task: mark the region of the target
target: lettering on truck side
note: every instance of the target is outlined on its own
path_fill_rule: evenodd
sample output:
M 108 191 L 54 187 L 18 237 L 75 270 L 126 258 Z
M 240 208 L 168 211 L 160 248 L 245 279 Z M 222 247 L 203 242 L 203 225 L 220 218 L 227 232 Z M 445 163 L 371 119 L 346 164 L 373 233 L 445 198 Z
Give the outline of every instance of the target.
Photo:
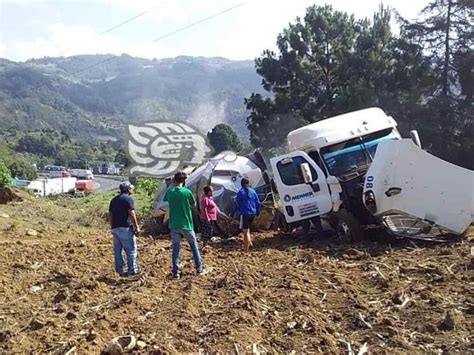
M 298 200 L 304 198 L 313 196 L 313 192 L 307 192 L 305 193 L 293 196 L 291 198 L 292 201 Z
M 367 181 L 366 183 L 366 187 L 365 185 L 366 189 L 368 189 L 373 188 L 373 184 L 374 178 L 373 176 L 367 176 L 366 181 Z

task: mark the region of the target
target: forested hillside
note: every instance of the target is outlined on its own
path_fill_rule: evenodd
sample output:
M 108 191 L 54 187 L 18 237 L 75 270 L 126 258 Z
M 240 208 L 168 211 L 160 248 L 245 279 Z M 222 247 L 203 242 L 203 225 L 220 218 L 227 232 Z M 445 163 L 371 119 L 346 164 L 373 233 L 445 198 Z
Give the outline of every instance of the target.
M 126 123 L 156 120 L 183 120 L 199 126 L 204 130 L 209 130 L 218 123 L 227 122 L 243 137 L 249 136 L 245 124 L 246 111 L 242 99 L 252 91 L 259 90 L 259 80 L 252 61 L 235 62 L 222 58 L 206 58 L 178 57 L 173 59 L 151 60 L 131 57 L 127 55 L 116 57 L 108 55 L 80 55 L 82 56 L 37 59 L 19 63 L 0 59 L 0 130 L 4 132 L 21 131 L 42 128 L 60 130 L 75 138 L 91 138 L 122 137 Z

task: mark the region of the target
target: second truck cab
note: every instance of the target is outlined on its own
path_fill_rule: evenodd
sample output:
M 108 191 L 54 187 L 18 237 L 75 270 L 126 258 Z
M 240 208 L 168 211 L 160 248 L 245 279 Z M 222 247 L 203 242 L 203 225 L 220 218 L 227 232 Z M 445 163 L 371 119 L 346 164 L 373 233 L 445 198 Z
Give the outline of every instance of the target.
M 366 173 L 373 159 L 378 143 L 387 140 L 397 140 L 401 138 L 395 120 L 378 108 L 369 108 L 326 119 L 297 129 L 289 133 L 287 138 L 290 153 L 272 158 L 271 162 L 274 178 L 283 207 L 283 212 L 288 223 L 294 222 L 331 212 L 337 212 L 339 232 L 347 234 L 346 239 L 359 239 L 361 232 L 360 225 L 374 223 L 374 217 L 365 207 L 361 198 L 363 191 Z

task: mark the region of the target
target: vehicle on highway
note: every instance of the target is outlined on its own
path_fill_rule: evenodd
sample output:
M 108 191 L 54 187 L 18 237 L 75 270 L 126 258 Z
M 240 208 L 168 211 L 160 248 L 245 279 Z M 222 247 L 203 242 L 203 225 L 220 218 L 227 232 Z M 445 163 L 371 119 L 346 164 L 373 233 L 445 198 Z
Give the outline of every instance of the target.
M 71 175 L 67 168 L 65 166 L 55 165 L 46 165 L 43 170 L 42 172 L 48 174 L 46 175 L 50 178 L 67 177 L 71 177 Z
M 86 180 L 93 180 L 94 178 L 94 176 L 92 170 L 88 169 L 70 169 L 71 176 L 75 177 L 79 179 Z
M 37 179 L 29 182 L 25 187 L 26 189 L 31 191 L 35 195 L 41 197 L 52 195 L 56 195 L 65 193 L 72 194 L 75 192 L 76 183 L 77 179 L 72 177 L 59 177 L 57 178 L 53 178 Z

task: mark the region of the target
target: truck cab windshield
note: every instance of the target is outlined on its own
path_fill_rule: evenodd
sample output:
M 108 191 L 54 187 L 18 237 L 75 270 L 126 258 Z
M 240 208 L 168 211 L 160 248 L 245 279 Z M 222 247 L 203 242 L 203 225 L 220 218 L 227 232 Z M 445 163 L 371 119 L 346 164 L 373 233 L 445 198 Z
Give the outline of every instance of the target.
M 358 171 L 365 172 L 372 160 L 376 150 L 378 143 L 384 140 L 398 139 L 399 137 L 396 130 L 391 128 L 360 137 L 356 138 L 329 146 L 321 149 L 321 154 L 324 161 L 330 174 L 335 176 L 344 178 L 348 174 L 353 174 Z M 359 174 L 354 175 L 358 176 Z

